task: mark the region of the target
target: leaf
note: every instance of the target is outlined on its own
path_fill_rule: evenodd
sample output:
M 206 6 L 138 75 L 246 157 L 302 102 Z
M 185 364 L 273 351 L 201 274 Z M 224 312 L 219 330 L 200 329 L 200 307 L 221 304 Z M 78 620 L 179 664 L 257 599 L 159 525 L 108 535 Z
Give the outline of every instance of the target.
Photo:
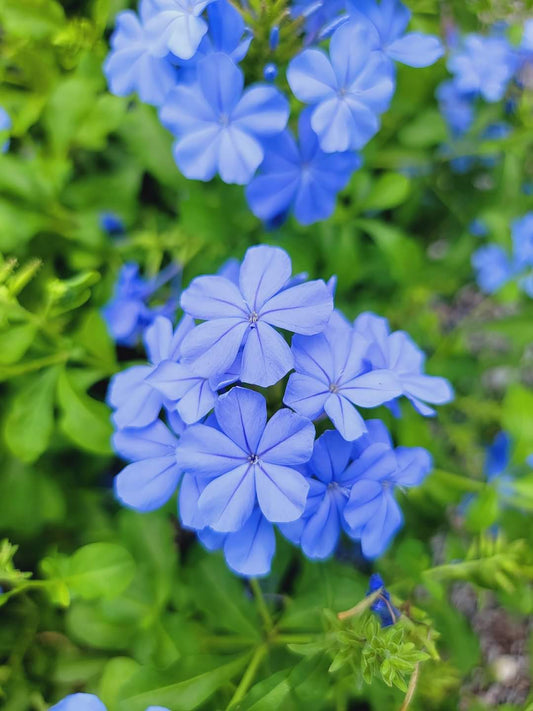
M 53 430 L 54 422 L 54 400 L 56 384 L 60 371 L 60 366 L 54 366 L 27 380 L 21 388 L 17 391 L 12 399 L 4 425 L 4 435 L 7 444 L 12 453 L 24 462 L 34 462 L 46 449 Z
M 373 182 L 370 192 L 361 204 L 361 210 L 384 210 L 396 207 L 404 202 L 408 197 L 410 190 L 410 181 L 406 176 L 400 173 L 386 173 Z
M 248 653 L 228 661 L 228 657 L 190 657 L 180 661 L 163 672 L 148 668 L 143 669 L 130 680 L 120 692 L 117 711 L 145 711 L 149 705 L 159 705 L 168 707 L 175 711 L 190 711 L 197 708 L 204 708 L 203 703 L 222 686 L 239 674 L 251 656 Z
M 412 281 L 424 262 L 422 251 L 418 243 L 396 227 L 379 220 L 359 219 L 355 223 L 369 234 L 374 240 L 388 262 L 391 274 L 401 283 Z
M 494 524 L 498 517 L 499 510 L 498 491 L 492 486 L 486 486 L 480 494 L 476 496 L 468 508 L 466 516 L 466 523 L 469 530 L 475 533 L 485 530 Z
M 514 455 L 517 461 L 523 462 L 531 453 L 533 448 L 532 444 L 531 435 L 533 431 L 533 392 L 521 385 L 517 384 L 513 384 L 508 389 L 503 402 L 502 423 L 502 428 L 510 433 L 514 441 Z
M 17 325 L 10 325 L 7 331 L 0 333 L 0 364 L 5 365 L 12 364 L 20 360 L 31 344 L 35 336 L 36 328 L 33 324 L 21 324 Z
M 131 556 L 125 548 L 113 543 L 94 543 L 85 546 L 76 551 L 69 561 L 65 579 L 71 591 L 84 599 L 105 598 L 111 598 L 117 596 L 128 587 L 135 573 L 135 564 Z
M 113 367 L 116 365 L 115 346 L 110 336 L 105 322 L 100 313 L 95 309 L 91 309 L 85 316 L 79 329 L 76 334 L 76 339 L 78 343 L 84 347 L 87 352 L 94 356 L 105 364 Z
M 60 426 L 63 432 L 77 445 L 87 451 L 103 455 L 112 453 L 111 443 L 112 427 L 107 406 L 75 388 L 72 381 L 73 375 L 70 371 L 63 371 L 59 379 L 58 388 L 58 402 L 62 412 L 60 419 Z
M 113 657 L 107 662 L 100 682 L 98 695 L 106 707 L 107 711 L 114 711 L 118 702 L 119 695 L 121 687 L 130 680 L 141 667 L 138 662 L 128 657 Z

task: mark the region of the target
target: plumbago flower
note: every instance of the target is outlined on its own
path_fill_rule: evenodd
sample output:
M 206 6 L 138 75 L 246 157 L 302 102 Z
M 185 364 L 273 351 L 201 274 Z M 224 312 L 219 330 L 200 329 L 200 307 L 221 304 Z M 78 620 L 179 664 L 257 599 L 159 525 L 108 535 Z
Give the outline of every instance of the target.
M 0 107 L 0 153 L 5 153 L 9 148 L 10 143 L 9 138 L 4 139 L 4 135 L 2 134 L 7 134 L 12 125 L 11 119 L 9 115 L 4 108 Z
M 254 213 L 271 225 L 278 224 L 292 212 L 303 225 L 327 218 L 334 209 L 336 196 L 361 163 L 355 151 L 363 148 L 379 129 L 381 114 L 388 109 L 395 87 L 394 60 L 416 67 L 428 66 L 443 54 L 439 39 L 417 33 L 404 34 L 411 15 L 398 0 L 351 2 L 344 0 L 299 0 L 290 4 L 289 12 L 281 13 L 279 23 L 267 28 L 260 26 L 265 13 L 254 14 L 243 0 L 140 0 L 139 16 L 129 10 L 119 14 L 104 69 L 111 92 L 123 96 L 136 92 L 141 100 L 159 107 L 161 123 L 175 136 L 173 151 L 176 164 L 186 178 L 209 181 L 218 175 L 224 182 L 250 186 L 246 196 Z M 294 123 L 300 122 L 298 147 L 287 127 L 291 104 L 274 82 L 284 88 L 286 75 L 294 96 L 310 107 L 308 119 L 293 101 Z M 257 65 L 257 52 L 247 50 L 268 36 L 270 52 L 289 58 L 285 67 L 271 61 Z M 279 196 L 274 188 L 274 179 L 279 170 L 283 184 Z M 315 46 L 329 41 L 329 53 Z
M 68 696 L 50 708 L 50 711 L 107 711 L 106 707 L 98 697 L 92 694 L 81 693 L 77 693 Z M 145 711 L 170 711 L 167 708 L 160 706 L 149 706 Z
M 360 542 L 364 555 L 372 559 L 383 552 L 404 520 L 393 492 L 419 484 L 431 469 L 431 455 L 421 448 L 394 447 L 385 426 L 378 420 L 364 421 L 356 407 L 373 407 L 406 395 L 423 414 L 428 414 L 425 402 L 440 402 L 451 398 L 451 389 L 443 379 L 423 375 L 421 354 L 405 334 L 390 334 L 379 318 L 365 315 L 352 325 L 333 309 L 333 280 L 307 281 L 306 275 L 291 276 L 291 261 L 284 249 L 262 245 L 249 249 L 240 265 L 235 259 L 225 264 L 218 276 L 198 276 L 181 295 L 185 315 L 174 330 L 170 321 L 160 317 L 145 331 L 144 341 L 150 363 L 134 365 L 113 377 L 107 398 L 114 409 L 114 451 L 128 463 L 115 479 L 115 496 L 123 505 L 144 513 L 165 505 L 178 489 L 180 525 L 194 531 L 207 550 L 222 550 L 229 568 L 243 576 L 268 575 L 276 545 L 276 527 L 311 559 L 323 559 L 333 555 L 342 534 Z M 265 392 L 272 410 L 268 419 L 265 395 L 243 386 L 247 383 L 270 388 L 294 368 L 289 377 L 282 407 L 278 390 Z M 327 426 L 326 413 L 334 426 L 316 438 L 315 421 Z M 277 328 L 294 334 L 291 347 Z M 205 321 L 195 327 L 193 318 Z

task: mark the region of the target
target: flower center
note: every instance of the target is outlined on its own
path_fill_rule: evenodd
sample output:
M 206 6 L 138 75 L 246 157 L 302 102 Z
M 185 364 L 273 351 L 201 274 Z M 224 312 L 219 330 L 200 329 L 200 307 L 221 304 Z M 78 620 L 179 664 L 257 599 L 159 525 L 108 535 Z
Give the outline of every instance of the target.
M 256 324 L 259 319 L 259 315 L 254 311 L 250 313 L 248 319 L 249 322 L 252 326 Z
M 337 383 L 333 383 L 333 382 L 329 384 L 329 391 L 332 393 L 338 393 L 339 391 L 339 387 Z
M 251 454 L 248 459 L 249 459 L 250 464 L 254 465 L 258 463 L 259 461 L 259 456 L 256 454 Z
M 219 116 L 219 122 L 223 127 L 227 127 L 228 126 L 230 121 L 229 116 L 227 113 L 221 113 Z

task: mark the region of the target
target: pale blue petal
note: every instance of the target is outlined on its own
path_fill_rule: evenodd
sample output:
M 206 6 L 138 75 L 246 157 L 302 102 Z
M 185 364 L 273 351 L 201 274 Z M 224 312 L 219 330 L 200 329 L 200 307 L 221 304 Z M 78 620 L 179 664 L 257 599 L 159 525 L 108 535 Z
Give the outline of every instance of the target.
M 344 397 L 338 394 L 330 393 L 324 405 L 324 409 L 327 414 L 343 438 L 349 441 L 355 440 L 366 432 L 366 426 L 364 420 L 351 402 Z
M 224 277 L 220 276 L 201 276 L 194 279 L 186 290 L 182 293 L 180 302 L 183 310 L 195 318 L 202 319 L 232 318 L 237 317 L 247 318 L 248 312 L 241 294 L 236 285 Z
M 190 85 L 180 84 L 168 94 L 159 114 L 162 124 L 178 137 L 192 131 L 196 132 L 208 127 L 217 120 L 215 113 L 199 89 L 197 84 Z
M 198 63 L 198 78 L 199 84 L 206 99 L 218 117 L 222 114 L 230 115 L 238 102 L 243 90 L 244 78 L 242 71 L 225 53 L 217 52 L 207 56 Z
M 346 383 L 343 383 L 340 392 L 353 403 L 361 407 L 376 407 L 397 397 L 402 394 L 402 388 L 399 380 L 394 373 L 388 370 L 374 370 L 356 377 Z
M 434 404 L 444 404 L 453 400 L 454 393 L 449 382 L 444 378 L 436 376 L 422 375 L 401 375 L 401 384 L 406 395 L 413 398 Z
M 232 115 L 232 121 L 239 129 L 259 137 L 268 137 L 281 132 L 286 126 L 290 111 L 289 103 L 280 91 L 270 86 L 254 85 L 244 93 Z
M 329 341 L 322 335 L 317 335 L 313 337 L 308 337 L 294 336 L 291 345 L 295 361 L 295 368 L 298 373 L 302 373 L 313 377 L 329 387 L 330 382 L 336 378 L 334 355 Z
M 255 503 L 255 484 L 253 466 L 247 462 L 234 469 L 210 481 L 200 496 L 198 504 L 200 513 L 205 519 L 210 527 L 219 532 L 228 532 L 237 531 L 244 525 L 251 514 Z
M 106 707 L 104 705 L 95 695 L 82 693 L 77 693 L 68 696 L 50 708 L 50 711 L 106 711 Z
M 243 382 L 268 387 L 279 381 L 293 366 L 293 356 L 290 348 L 282 336 L 266 323 L 259 321 L 249 332 L 244 346 L 241 373 L 240 378 Z
M 241 387 L 235 387 L 225 394 L 219 397 L 216 405 L 215 412 L 219 426 L 226 435 L 239 446 L 241 450 L 249 455 L 257 453 L 257 447 L 264 430 L 267 418 L 266 400 L 260 393 Z
M 313 377 L 298 373 L 294 373 L 290 376 L 284 396 L 283 403 L 310 419 L 316 419 L 323 411 L 325 402 L 330 394 L 329 388 Z
M 338 87 L 335 73 L 327 56 L 322 50 L 308 49 L 298 55 L 290 62 L 287 72 L 287 79 L 291 89 L 297 98 L 304 103 L 315 104 L 335 95 Z
M 306 523 L 301 538 L 301 546 L 305 555 L 311 559 L 317 559 L 322 560 L 332 555 L 338 543 L 341 531 L 338 511 L 336 506 L 331 497 L 326 493 L 316 513 L 309 518 Z
M 180 522 L 183 527 L 194 530 L 199 530 L 205 527 L 206 523 L 198 508 L 198 500 L 204 488 L 200 486 L 197 478 L 189 474 L 184 474 L 181 484 L 179 495 L 179 512 Z
M 416 486 L 422 483 L 433 467 L 433 463 L 431 455 L 426 449 L 419 447 L 398 447 L 395 451 L 398 464 L 398 469 L 394 476 L 394 481 L 397 485 L 407 487 Z
M 336 480 L 345 470 L 352 452 L 352 444 L 348 442 L 335 430 L 328 430 L 321 435 L 315 442 L 312 458 L 309 462 L 309 468 L 314 475 L 326 484 Z
M 368 34 L 368 29 L 366 25 L 351 22 L 344 24 L 335 31 L 331 39 L 329 49 L 332 66 L 335 72 L 338 87 L 348 87 L 362 71 L 368 63 L 370 56 L 370 44 Z
M 340 152 L 363 147 L 377 131 L 379 125 L 377 117 L 368 108 L 361 104 L 358 111 L 352 111 L 345 98 L 335 95 L 317 105 L 313 112 L 311 119 L 311 124 L 319 139 L 321 149 L 327 153 Z
M 280 248 L 264 245 L 259 245 L 248 249 L 241 266 L 239 276 L 240 291 L 246 300 L 250 308 L 257 313 L 268 299 L 280 291 L 290 277 L 292 269 L 290 258 L 286 251 Z
M 235 360 L 244 337 L 249 327 L 248 322 L 238 318 L 223 318 L 205 322 L 196 327 L 184 340 L 182 347 L 182 354 L 188 361 L 193 363 L 196 369 L 207 376 L 218 374 L 227 370 Z
M 394 41 L 385 48 L 386 54 L 392 59 L 412 67 L 426 67 L 435 63 L 438 59 L 444 55 L 444 48 L 441 42 L 437 37 L 414 32 L 405 35 Z
M 375 517 L 381 506 L 383 495 L 383 487 L 380 482 L 369 479 L 361 479 L 353 483 L 351 490 L 350 497 L 344 509 L 344 517 L 349 526 L 352 530 L 362 528 Z
M 181 472 L 176 464 L 176 456 L 164 456 L 132 463 L 125 467 L 114 480 L 114 487 L 116 498 L 125 506 L 143 512 L 155 510 L 167 502 L 173 494 L 178 484 Z
M 263 160 L 264 152 L 258 140 L 248 133 L 242 130 L 233 122 L 227 127 L 223 128 L 220 132 L 218 140 L 218 171 L 224 183 L 244 185 L 248 183 Z
M 380 505 L 372 518 L 368 521 L 363 530 L 361 536 L 361 542 L 363 554 L 368 558 L 376 558 L 383 554 L 387 548 L 395 534 L 403 524 L 403 517 L 400 509 L 397 503 L 394 499 L 390 491 L 386 491 L 381 498 Z
M 186 134 L 175 143 L 173 150 L 175 160 L 179 168 L 185 177 L 209 182 L 217 172 L 220 146 L 220 127 L 215 124 L 210 124 L 199 130 Z
M 113 445 L 115 452 L 125 459 L 135 461 L 150 458 L 169 456 L 174 456 L 178 440 L 162 421 L 158 420 L 145 428 L 129 428 L 116 431 L 113 436 Z
M 272 522 L 288 522 L 293 521 L 300 517 L 304 512 L 309 485 L 304 476 L 294 469 L 267 462 L 261 462 L 259 466 L 255 466 L 255 486 L 259 505 L 266 518 Z
M 235 533 L 229 534 L 226 538 L 224 546 L 224 553 L 227 564 L 234 572 L 247 577 L 255 577 L 264 576 L 269 574 L 276 544 L 273 526 L 264 518 L 259 509 L 256 509 L 241 530 Z
M 239 467 L 249 457 L 247 453 L 223 433 L 212 427 L 201 424 L 197 424 L 188 428 L 181 437 L 176 456 L 180 467 L 183 471 L 203 476 L 217 476 Z
M 304 283 L 281 291 L 266 302 L 261 310 L 260 317 L 274 326 L 304 335 L 311 335 L 319 333 L 324 329 L 333 310 L 333 300 L 325 283 L 321 279 Z
M 310 420 L 284 408 L 277 411 L 268 422 L 257 448 L 258 454 L 262 462 L 266 462 L 283 465 L 295 465 L 302 464 L 308 461 L 312 455 L 315 432 L 314 426 Z

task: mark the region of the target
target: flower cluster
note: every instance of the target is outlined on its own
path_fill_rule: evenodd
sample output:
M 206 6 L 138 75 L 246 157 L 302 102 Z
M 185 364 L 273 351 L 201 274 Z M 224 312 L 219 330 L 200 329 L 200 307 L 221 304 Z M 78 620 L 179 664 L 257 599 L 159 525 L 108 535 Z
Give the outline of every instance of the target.
M 337 0 L 319 1 L 299 0 L 279 10 L 280 23 L 270 27 L 268 45 L 263 48 L 264 23 L 270 21 L 265 9 L 255 12 L 248 4 L 221 0 L 140 0 L 139 15 L 129 10 L 119 14 L 104 69 L 112 92 L 123 97 L 136 91 L 141 100 L 158 107 L 161 122 L 175 137 L 174 156 L 179 169 L 187 178 L 208 181 L 218 174 L 224 182 L 247 185 L 246 196 L 252 212 L 268 223 L 280 223 L 292 211 L 299 222 L 306 225 L 331 216 L 337 195 L 362 162 L 357 152 L 378 132 L 381 115 L 388 109 L 395 89 L 395 61 L 414 67 L 429 66 L 444 53 L 438 38 L 406 31 L 411 15 L 399 0 Z M 286 77 L 293 95 L 307 108 L 299 110 L 297 138 L 287 126 L 290 116 L 289 100 L 273 83 L 279 74 L 277 60 L 287 65 Z M 329 40 L 329 51 L 309 45 Z M 268 60 L 263 67 L 256 67 L 258 54 Z M 252 43 L 255 65 L 246 61 Z M 245 76 L 261 79 L 245 87 Z M 294 56 L 294 44 L 306 47 Z
M 514 221 L 511 226 L 512 242 L 512 250 L 510 254 L 501 245 L 495 244 L 486 245 L 476 250 L 472 256 L 472 264 L 476 273 L 476 279 L 481 289 L 485 292 L 491 294 L 496 292 L 510 281 L 515 280 L 521 290 L 533 299 L 533 211 Z
M 164 505 L 179 487 L 179 515 L 182 526 L 197 531 L 200 540 L 207 549 L 222 548 L 229 567 L 243 576 L 267 575 L 275 549 L 275 526 L 310 558 L 323 560 L 334 553 L 342 531 L 361 544 L 364 555 L 371 558 L 381 555 L 402 523 L 402 514 L 394 495 L 396 489 L 418 485 L 432 468 L 430 453 L 418 447 L 394 447 L 384 424 L 378 420 L 364 420 L 359 410 L 385 404 L 400 416 L 398 401 L 403 395 L 424 417 L 435 413 L 429 404 L 448 403 L 454 395 L 446 379 L 424 374 L 424 356 L 405 332 L 391 332 L 386 320 L 369 313 L 361 314 L 352 325 L 333 306 L 334 281 L 307 281 L 303 275 L 293 277 L 290 258 L 282 248 L 259 246 L 248 249 L 241 265 L 232 264 L 219 275 L 196 277 L 181 295 L 182 318 L 175 329 L 169 319 L 159 315 L 143 334 L 149 363 L 128 368 L 112 378 L 107 399 L 113 410 L 115 452 L 130 462 L 115 479 L 115 495 L 126 506 L 146 512 Z M 288 375 L 282 402 L 283 379 Z M 284 334 L 293 334 L 290 345 Z
M 49 711 L 107 711 L 106 707 L 98 697 L 92 694 L 82 693 L 77 693 L 68 696 L 53 706 Z M 169 711 L 168 709 L 160 706 L 151 706 L 146 709 L 146 711 Z
M 525 24 L 521 44 L 517 46 L 512 45 L 501 27 L 495 27 L 491 35 L 469 34 L 460 37 L 452 34 L 451 43 L 447 66 L 453 77 L 441 83 L 436 92 L 441 112 L 448 126 L 452 143 L 469 132 L 473 125 L 476 117 L 476 108 L 480 102 L 495 103 L 509 95 L 509 107 L 513 107 L 513 101 L 509 94 L 511 85 L 518 91 L 527 79 L 528 67 L 533 66 L 533 20 L 528 20 Z M 480 136 L 480 140 L 498 140 L 506 137 L 511 132 L 511 127 L 502 121 L 488 126 Z M 458 173 L 470 169 L 474 162 L 472 156 L 466 155 L 454 159 L 452 166 Z M 490 165 L 494 162 L 493 156 L 485 156 L 483 162 Z M 449 147 L 445 147 L 445 151 L 450 151 Z

